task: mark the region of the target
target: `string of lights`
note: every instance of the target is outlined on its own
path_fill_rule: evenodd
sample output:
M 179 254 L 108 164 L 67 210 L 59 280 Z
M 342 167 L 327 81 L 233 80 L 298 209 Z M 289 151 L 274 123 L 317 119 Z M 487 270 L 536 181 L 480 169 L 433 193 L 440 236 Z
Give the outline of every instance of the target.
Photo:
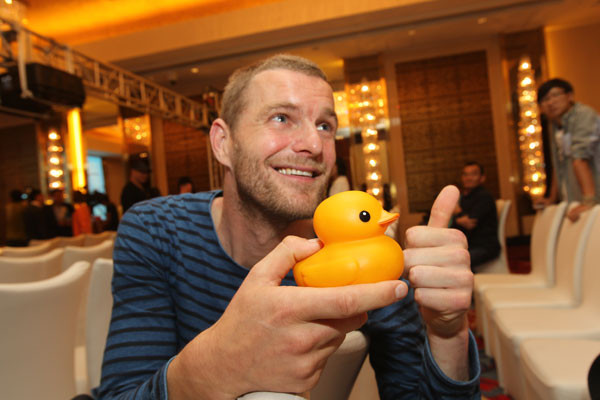
M 386 129 L 388 124 L 386 102 L 385 81 L 383 79 L 375 81 L 364 81 L 359 84 L 347 86 L 348 112 L 350 124 L 353 128 L 361 131 L 362 142 L 365 167 L 367 192 L 376 197 L 379 201 L 383 203 L 383 174 L 381 170 L 381 148 L 378 138 L 378 129 Z
M 65 185 L 64 162 L 64 146 L 61 135 L 53 128 L 48 130 L 47 153 L 48 175 L 48 186 L 50 190 L 59 189 L 64 189 Z
M 542 140 L 542 132 L 539 109 L 536 100 L 536 90 L 534 72 L 531 67 L 531 63 L 529 57 L 522 57 L 519 63 L 518 72 L 519 118 L 518 130 L 519 144 L 523 166 L 523 190 L 529 194 L 533 200 L 543 197 L 546 190 L 546 179 Z

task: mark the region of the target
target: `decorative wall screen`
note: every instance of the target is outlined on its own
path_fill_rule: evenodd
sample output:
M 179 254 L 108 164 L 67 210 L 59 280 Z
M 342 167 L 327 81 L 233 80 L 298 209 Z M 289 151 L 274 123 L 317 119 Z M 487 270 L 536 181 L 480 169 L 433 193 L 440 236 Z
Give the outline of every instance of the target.
M 206 135 L 203 131 L 168 120 L 163 120 L 164 140 L 164 146 L 168 180 L 169 194 L 178 193 L 178 181 L 181 176 L 189 176 L 193 183 L 196 191 L 203 191 L 211 189 L 208 164 L 209 160 L 208 154 L 211 150 L 207 144 Z
M 483 165 L 487 179 L 485 186 L 498 198 L 499 191 L 493 127 L 485 51 L 395 64 L 396 78 L 405 162 L 406 166 L 409 206 L 410 212 L 423 212 L 429 210 L 437 194 L 446 184 L 459 184 L 460 172 L 465 162 L 476 161 Z

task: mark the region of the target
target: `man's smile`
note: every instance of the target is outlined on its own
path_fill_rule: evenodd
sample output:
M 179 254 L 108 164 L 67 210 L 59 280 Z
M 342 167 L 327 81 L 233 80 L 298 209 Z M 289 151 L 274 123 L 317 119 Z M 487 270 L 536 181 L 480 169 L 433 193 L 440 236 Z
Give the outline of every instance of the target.
M 299 176 L 312 178 L 317 176 L 321 174 L 315 171 L 302 170 L 294 168 L 275 168 L 276 171 L 284 175 Z

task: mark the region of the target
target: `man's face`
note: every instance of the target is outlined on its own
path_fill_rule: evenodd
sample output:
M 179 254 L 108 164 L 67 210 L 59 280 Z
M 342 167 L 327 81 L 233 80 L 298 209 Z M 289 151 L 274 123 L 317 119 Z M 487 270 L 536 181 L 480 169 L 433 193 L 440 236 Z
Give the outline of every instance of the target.
M 541 99 L 540 104 L 541 110 L 546 116 L 552 120 L 556 120 L 569 110 L 573 103 L 573 93 L 565 93 L 564 89 L 558 87 L 554 87 Z
M 52 197 L 53 203 L 58 204 L 62 204 L 64 201 L 64 192 L 62 191 L 58 190 L 52 193 Z
M 132 168 L 131 173 L 131 180 L 138 184 L 139 185 L 143 185 L 147 183 L 149 179 L 149 173 L 147 172 L 140 171 Z
M 482 184 L 485 180 L 485 176 L 481 174 L 480 168 L 476 165 L 469 165 L 464 167 L 461 176 L 462 185 L 463 189 L 467 190 L 471 190 Z
M 246 93 L 246 106 L 240 116 L 236 129 L 232 134 L 232 171 L 242 203 L 251 206 L 285 221 L 311 218 L 316 207 L 325 196 L 328 180 L 335 161 L 335 150 L 334 139 L 337 126 L 332 91 L 328 83 L 319 78 L 288 70 L 278 69 L 260 72 L 251 80 Z
M 187 193 L 191 193 L 192 191 L 192 184 L 190 183 L 183 183 L 179 188 L 179 192 L 180 194 Z

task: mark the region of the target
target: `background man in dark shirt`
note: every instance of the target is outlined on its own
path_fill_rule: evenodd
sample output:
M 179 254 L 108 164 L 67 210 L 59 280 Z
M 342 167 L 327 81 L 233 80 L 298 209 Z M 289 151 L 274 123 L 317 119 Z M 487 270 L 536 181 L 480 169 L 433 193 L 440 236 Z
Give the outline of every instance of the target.
M 122 190 L 121 198 L 122 212 L 125 213 L 133 204 L 156 197 L 152 195 L 149 183 L 149 177 L 151 171 L 147 152 L 138 154 L 131 155 L 129 160 L 130 174 L 129 180 Z
M 497 234 L 498 227 L 496 206 L 493 196 L 482 186 L 485 181 L 485 176 L 482 166 L 475 162 L 468 162 L 463 168 L 461 176 L 462 187 L 460 200 L 456 210 L 452 227 L 461 230 L 467 237 L 471 262 L 471 267 L 474 273 L 477 266 L 498 256 L 500 249 Z
M 46 211 L 48 228 L 50 233 L 50 237 L 62 236 L 64 237 L 73 236 L 72 227 L 72 215 L 74 210 L 73 205 L 65 201 L 65 197 L 64 190 L 60 189 L 55 189 L 50 192 L 50 196 L 52 200 L 52 205 L 46 206 Z

